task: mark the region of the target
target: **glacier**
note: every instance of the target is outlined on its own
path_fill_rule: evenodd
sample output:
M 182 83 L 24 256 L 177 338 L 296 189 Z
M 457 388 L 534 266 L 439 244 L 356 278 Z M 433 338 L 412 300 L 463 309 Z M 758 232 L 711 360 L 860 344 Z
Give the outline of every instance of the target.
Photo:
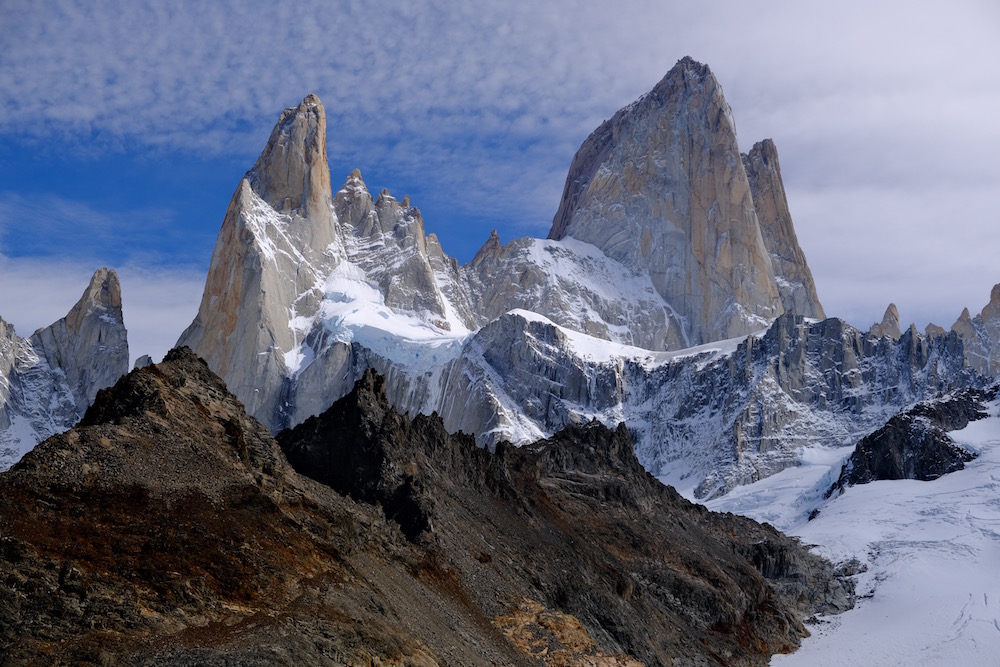
M 949 434 L 954 441 L 979 454 L 963 469 L 930 481 L 903 480 L 879 481 L 848 488 L 844 493 L 825 500 L 822 493 L 833 484 L 851 447 L 831 450 L 803 449 L 799 465 L 706 503 L 711 510 L 736 513 L 766 522 L 801 540 L 834 563 L 856 562 L 857 603 L 855 609 L 837 616 L 819 617 L 809 627 L 812 634 L 794 654 L 772 657 L 774 667 L 827 666 L 834 655 L 838 665 L 865 667 L 890 666 L 993 665 L 1000 650 L 1000 586 L 996 575 L 1000 567 L 1000 403 L 993 400 L 987 417 Z

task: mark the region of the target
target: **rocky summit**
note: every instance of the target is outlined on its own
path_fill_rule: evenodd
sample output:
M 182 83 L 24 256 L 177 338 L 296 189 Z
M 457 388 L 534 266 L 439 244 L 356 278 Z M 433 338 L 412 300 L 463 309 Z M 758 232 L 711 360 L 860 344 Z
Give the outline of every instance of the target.
M 867 333 L 837 319 L 827 320 L 791 220 L 776 147 L 765 139 L 742 155 L 721 86 L 708 67 L 685 57 L 647 94 L 616 113 L 585 140 L 573 161 L 548 239 L 502 240 L 495 231 L 467 266 L 447 255 L 407 196 L 399 200 L 385 189 L 374 197 L 357 169 L 336 189 L 326 188 L 325 119 L 321 102 L 312 94 L 282 114 L 264 151 L 237 189 L 223 222 L 198 315 L 179 340 L 207 361 L 252 413 L 275 433 L 322 412 L 372 368 L 386 377 L 386 393 L 392 405 L 406 414 L 438 414 L 449 432 L 464 431 L 489 448 L 504 440 L 524 444 L 595 417 L 611 428 L 625 420 L 643 466 L 692 495 L 707 498 L 795 465 L 804 442 L 836 447 L 854 443 L 910 402 L 956 388 L 980 385 L 988 367 L 991 313 L 931 336 L 901 331 L 895 306 Z
M 109 386 L 128 371 L 129 352 L 123 319 L 120 282 L 114 270 L 103 268 L 95 272 L 80 298 L 65 317 L 25 338 L 18 337 L 12 326 L 0 319 L 0 471 L 5 470 L 40 441 L 77 423 L 100 390 Z
M 950 329 L 958 334 L 963 338 L 966 362 L 970 367 L 987 376 L 994 377 L 1000 372 L 1000 284 L 996 284 L 991 291 L 990 300 L 978 315 L 971 317 L 968 308 L 965 308 Z
M 138 369 L 99 395 L 80 425 L 39 445 L 0 479 L 0 645 L 5 664 L 268 664 L 766 665 L 772 653 L 791 650 L 806 633 L 801 620 L 814 613 L 843 610 L 853 604 L 851 587 L 835 577 L 831 566 L 768 526 L 692 505 L 650 477 L 637 463 L 626 429 L 611 431 L 596 423 L 578 426 L 521 449 L 501 445 L 493 455 L 465 435 L 448 435 L 438 417 L 403 418 L 386 401 L 383 379 L 368 371 L 350 394 L 321 415 L 274 439 L 188 349 L 172 350 L 161 364 Z
M 672 308 L 678 335 L 672 347 L 687 347 L 749 333 L 765 326 L 785 309 L 775 267 L 761 227 L 749 179 L 738 147 L 732 112 L 714 75 L 708 67 L 685 57 L 649 93 L 614 115 L 589 137 L 574 158 L 549 236 L 554 239 L 572 238 L 592 244 L 611 257 L 651 279 L 656 290 Z M 798 297 L 805 316 L 822 313 L 810 275 L 792 232 L 773 145 L 763 151 L 758 149 L 748 160 L 770 233 L 765 236 L 773 244 L 780 271 L 790 272 L 791 284 L 800 285 Z M 784 295 L 790 307 L 795 304 L 794 291 Z

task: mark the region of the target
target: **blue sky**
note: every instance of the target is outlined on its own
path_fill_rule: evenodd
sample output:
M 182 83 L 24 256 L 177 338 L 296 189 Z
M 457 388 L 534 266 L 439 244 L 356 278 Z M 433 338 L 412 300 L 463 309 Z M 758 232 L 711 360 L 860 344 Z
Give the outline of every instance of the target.
M 1000 278 L 1000 216 L 996 202 L 1000 183 L 1000 9 L 992 1 L 926 2 L 619 2 L 521 2 L 192 2 L 5 0 L 0 3 L 0 313 L 24 335 L 65 315 L 95 268 L 110 264 L 121 274 L 132 353 L 162 355 L 194 316 L 213 244 L 227 204 L 243 173 L 253 164 L 281 110 L 315 91 L 328 113 L 328 150 L 335 189 L 358 166 L 371 190 L 410 196 L 447 251 L 464 263 L 497 227 L 503 240 L 547 234 L 573 152 L 600 122 L 653 86 L 678 59 L 688 54 L 712 67 L 733 109 L 742 150 L 765 136 L 776 140 L 795 225 L 827 312 L 866 327 L 894 300 L 905 322 L 951 324 L 965 305 L 977 313 Z

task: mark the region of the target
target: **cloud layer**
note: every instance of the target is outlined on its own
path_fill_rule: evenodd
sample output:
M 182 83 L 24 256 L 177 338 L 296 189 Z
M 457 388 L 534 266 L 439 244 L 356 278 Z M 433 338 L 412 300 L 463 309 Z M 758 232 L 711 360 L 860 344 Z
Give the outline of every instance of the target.
M 993 260 L 1000 243 L 995 191 L 1000 179 L 1000 43 L 1000 10 L 990 1 L 846 3 L 620 2 L 480 2 L 272 2 L 156 3 L 60 0 L 5 2 L 0 45 L 0 135 L 21 150 L 75 155 L 140 153 L 175 161 L 179 155 L 219 156 L 252 164 L 280 110 L 314 91 L 323 98 L 329 118 L 329 151 L 335 184 L 357 165 L 371 186 L 410 194 L 448 250 L 466 261 L 495 225 L 503 238 L 547 233 L 570 159 L 587 134 L 619 108 L 652 87 L 680 56 L 690 55 L 710 65 L 724 87 L 745 149 L 767 135 L 777 143 L 793 215 L 827 312 L 864 326 L 879 318 L 889 300 L 898 303 L 903 319 L 949 325 L 964 304 L 978 311 L 1000 273 Z M 93 210 L 80 224 L 100 227 L 98 208 L 52 183 L 48 202 Z M 19 199 L 0 184 L 0 209 Z

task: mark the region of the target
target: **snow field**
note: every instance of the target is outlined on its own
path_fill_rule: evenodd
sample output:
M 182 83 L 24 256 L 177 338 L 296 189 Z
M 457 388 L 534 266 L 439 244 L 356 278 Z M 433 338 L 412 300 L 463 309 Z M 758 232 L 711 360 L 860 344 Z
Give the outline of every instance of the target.
M 927 483 L 913 480 L 881 481 L 849 488 L 844 494 L 823 501 L 821 491 L 832 481 L 847 450 L 806 453 L 803 464 L 707 504 L 712 510 L 731 511 L 769 522 L 813 546 L 817 552 L 837 563 L 855 558 L 868 569 L 856 577 L 858 599 L 856 608 L 841 615 L 818 618 L 797 653 L 773 657 L 771 665 L 783 667 L 823 665 L 866 666 L 1000 665 L 1000 419 L 997 405 L 991 406 L 991 417 L 950 434 L 954 440 L 982 454 L 964 469 Z M 813 508 L 820 514 L 810 522 L 806 518 Z

